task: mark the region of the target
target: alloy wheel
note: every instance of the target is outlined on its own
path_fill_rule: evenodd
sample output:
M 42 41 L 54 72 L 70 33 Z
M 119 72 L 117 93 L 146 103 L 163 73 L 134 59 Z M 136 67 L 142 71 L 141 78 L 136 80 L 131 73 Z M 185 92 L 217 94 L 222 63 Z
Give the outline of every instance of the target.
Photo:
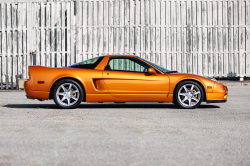
M 78 93 L 80 93 L 78 87 L 72 83 L 65 83 L 61 85 L 57 88 L 56 95 L 57 100 L 61 105 L 66 106 L 71 106 L 75 104 L 79 99 L 80 94 Z
M 178 94 L 178 99 L 181 105 L 185 107 L 192 107 L 196 105 L 200 102 L 201 98 L 201 93 L 200 89 L 195 85 L 193 84 L 185 84 L 179 89 Z

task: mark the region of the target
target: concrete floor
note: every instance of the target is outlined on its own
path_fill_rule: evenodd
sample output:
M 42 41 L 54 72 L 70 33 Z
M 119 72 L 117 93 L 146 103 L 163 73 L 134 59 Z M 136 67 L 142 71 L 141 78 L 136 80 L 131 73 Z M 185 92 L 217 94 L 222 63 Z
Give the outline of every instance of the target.
M 9 165 L 97 165 L 105 166 L 106 165 L 144 165 L 227 165 L 250 165 L 250 86 L 240 86 L 238 87 L 229 87 L 229 95 L 228 102 L 224 104 L 202 104 L 200 108 L 191 110 L 180 109 L 171 103 L 165 104 L 166 103 L 154 104 L 150 103 L 140 104 L 133 104 L 129 103 L 123 104 L 88 104 L 82 103 L 78 109 L 68 110 L 57 109 L 52 100 L 42 102 L 35 100 L 27 100 L 23 91 L 0 92 L 0 166 Z

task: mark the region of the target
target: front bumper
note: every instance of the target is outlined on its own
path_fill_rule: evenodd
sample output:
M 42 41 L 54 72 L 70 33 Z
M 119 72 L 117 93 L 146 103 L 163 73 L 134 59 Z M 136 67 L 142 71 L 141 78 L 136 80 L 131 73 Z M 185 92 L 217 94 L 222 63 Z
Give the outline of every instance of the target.
M 209 103 L 223 103 L 227 102 L 228 92 L 228 88 L 224 85 L 220 83 L 215 83 L 213 91 L 213 93 L 207 93 L 206 96 L 206 102 Z

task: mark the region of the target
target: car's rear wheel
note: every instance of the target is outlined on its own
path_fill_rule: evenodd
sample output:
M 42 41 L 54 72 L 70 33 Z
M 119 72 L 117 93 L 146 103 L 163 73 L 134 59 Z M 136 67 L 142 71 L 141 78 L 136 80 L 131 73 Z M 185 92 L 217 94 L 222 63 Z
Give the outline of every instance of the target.
M 59 107 L 69 109 L 78 107 L 79 105 L 83 100 L 84 94 L 83 89 L 76 81 L 69 79 L 65 79 L 60 81 L 55 85 L 55 86 L 53 90 L 53 97 L 54 101 Z
M 181 83 L 177 86 L 177 87 L 175 91 L 174 98 L 174 102 L 179 106 L 183 108 L 187 108 L 190 109 L 195 108 L 199 106 L 203 100 L 204 94 L 202 87 L 197 83 L 193 81 L 185 81 Z

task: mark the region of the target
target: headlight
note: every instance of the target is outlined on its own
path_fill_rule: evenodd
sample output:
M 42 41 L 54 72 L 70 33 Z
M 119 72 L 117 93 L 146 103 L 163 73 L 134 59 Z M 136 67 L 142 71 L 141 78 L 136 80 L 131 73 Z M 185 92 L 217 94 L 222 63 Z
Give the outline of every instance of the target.
M 215 78 L 210 77 L 206 77 L 209 79 L 213 81 L 218 82 Z

